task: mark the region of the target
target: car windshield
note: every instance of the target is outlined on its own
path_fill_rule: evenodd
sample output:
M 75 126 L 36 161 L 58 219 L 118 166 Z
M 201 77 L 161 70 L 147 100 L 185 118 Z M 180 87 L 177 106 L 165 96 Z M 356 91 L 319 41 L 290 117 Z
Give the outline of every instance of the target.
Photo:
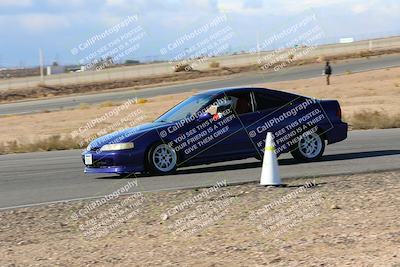
M 213 99 L 213 95 L 195 95 L 185 100 L 174 107 L 155 120 L 155 122 L 170 122 L 179 121 L 183 119 L 188 118 L 195 114 L 203 107 L 207 104 Z

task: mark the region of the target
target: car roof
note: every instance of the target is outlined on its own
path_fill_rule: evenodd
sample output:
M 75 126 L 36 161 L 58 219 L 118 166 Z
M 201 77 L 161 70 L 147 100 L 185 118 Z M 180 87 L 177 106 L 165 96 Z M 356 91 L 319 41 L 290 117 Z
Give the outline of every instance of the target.
M 272 95 L 283 96 L 289 97 L 290 96 L 295 97 L 299 97 L 299 95 L 283 91 L 265 88 L 257 87 L 236 87 L 232 88 L 221 88 L 213 89 L 205 91 L 198 93 L 198 95 L 216 95 L 224 93 L 245 92 L 247 91 L 252 92 L 250 91 L 257 92 L 268 93 Z
M 254 89 L 255 88 L 239 87 L 236 87 L 232 88 L 218 88 L 205 91 L 198 93 L 201 94 L 214 95 L 222 93 L 245 91 L 249 90 L 250 92 L 250 89 Z

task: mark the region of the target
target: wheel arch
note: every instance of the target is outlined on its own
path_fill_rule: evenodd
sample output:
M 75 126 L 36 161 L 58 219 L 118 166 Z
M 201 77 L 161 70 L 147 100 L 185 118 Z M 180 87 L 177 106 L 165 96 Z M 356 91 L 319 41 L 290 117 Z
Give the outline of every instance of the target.
M 144 151 L 143 155 L 144 165 L 146 171 L 150 171 L 149 170 L 148 153 L 152 147 L 161 144 L 168 144 L 174 141 L 170 140 L 157 140 L 148 144 Z M 177 166 L 178 164 L 182 158 L 181 157 L 181 151 L 177 151 L 175 150 L 177 157 Z

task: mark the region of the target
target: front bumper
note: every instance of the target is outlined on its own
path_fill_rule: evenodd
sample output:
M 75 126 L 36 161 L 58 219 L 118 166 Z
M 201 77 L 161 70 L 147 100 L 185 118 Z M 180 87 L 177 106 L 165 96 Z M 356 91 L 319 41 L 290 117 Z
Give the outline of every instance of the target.
M 85 151 L 82 155 L 82 160 L 85 165 L 84 173 L 108 173 L 125 174 L 138 172 L 142 172 L 145 170 L 144 165 L 144 161 L 143 154 L 138 152 L 133 149 L 125 150 L 104 152 L 90 151 Z M 92 164 L 89 165 L 85 164 L 85 155 L 90 154 L 92 155 Z

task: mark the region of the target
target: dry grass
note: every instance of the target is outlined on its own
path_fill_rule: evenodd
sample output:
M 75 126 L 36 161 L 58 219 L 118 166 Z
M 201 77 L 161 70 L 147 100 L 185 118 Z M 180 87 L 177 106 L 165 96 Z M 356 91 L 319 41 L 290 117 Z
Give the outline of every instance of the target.
M 192 66 L 191 66 L 188 64 L 179 64 L 175 66 L 174 71 L 177 72 L 188 72 L 193 70 Z
M 223 76 L 238 73 L 257 71 L 265 67 L 258 64 L 254 64 L 227 68 L 211 69 L 199 71 L 193 71 L 193 68 L 188 64 L 183 63 L 175 66 L 175 72 L 182 72 L 162 75 L 154 75 L 147 77 L 125 79 L 97 82 L 70 84 L 52 86 L 41 84 L 32 88 L 16 89 L 4 90 L 0 92 L 0 102 L 11 102 L 26 99 L 45 98 L 64 95 L 87 93 L 92 93 L 100 91 L 135 87 L 137 89 L 145 87 L 149 85 L 171 83 L 208 77 Z M 340 54 L 331 56 L 311 57 L 293 61 L 290 65 L 295 66 L 317 63 L 328 60 L 334 63 L 336 61 L 357 58 L 366 58 L 372 56 L 377 56 L 389 54 L 396 54 L 400 53 L 400 48 L 393 48 L 395 49 L 367 51 L 360 53 Z M 277 62 L 269 68 L 272 69 L 276 66 L 282 64 L 282 62 Z
M 143 98 L 138 98 L 136 103 L 139 104 L 143 104 L 148 102 L 148 100 Z
M 116 107 L 101 107 L 98 105 L 91 105 L 82 112 L 80 108 L 72 109 L 68 109 L 46 113 L 41 113 L 18 115 L 0 116 L 0 153 L 12 153 L 79 148 L 80 143 L 90 141 L 96 136 L 103 135 L 107 132 L 111 132 L 122 128 L 126 128 L 152 121 L 162 113 L 168 110 L 179 102 L 193 94 L 193 92 L 181 93 L 183 94 L 159 96 L 150 99 L 142 98 L 137 98 L 137 105 L 132 105 L 104 121 L 77 135 L 75 139 L 67 138 L 73 136 L 73 132 L 84 126 L 90 121 L 102 117 Z M 137 116 L 128 121 L 120 121 L 132 114 L 136 112 Z M 113 126 L 115 122 L 121 123 Z M 118 105 L 123 103 L 114 102 Z M 61 138 L 53 137 L 54 136 L 61 136 Z
M 80 103 L 78 107 L 78 108 L 82 110 L 90 108 L 90 105 L 87 103 Z
M 212 68 L 219 68 L 220 67 L 220 63 L 216 61 L 213 61 L 209 63 L 209 67 Z
M 377 70 L 349 75 L 332 76 L 331 85 L 326 86 L 324 77 L 283 82 L 259 84 L 255 86 L 276 89 L 314 97 L 321 99 L 335 99 L 340 102 L 345 120 L 355 129 L 386 128 L 400 127 L 400 93 L 399 86 L 400 68 L 392 68 L 388 70 Z M 24 150 L 29 151 L 35 151 L 68 148 L 75 148 L 78 142 L 65 142 L 61 145 L 56 142 L 50 142 L 49 137 L 56 135 L 65 136 L 70 136 L 72 132 L 83 126 L 89 121 L 102 116 L 112 109 L 108 104 L 103 106 L 83 104 L 84 108 L 88 106 L 84 113 L 80 108 L 69 110 L 54 111 L 47 113 L 43 113 L 7 116 L 0 116 L 0 139 L 3 144 L 0 148 L 0 154 L 5 151 L 20 152 Z M 137 100 L 137 105 L 133 105 L 119 114 L 102 123 L 97 124 L 79 137 L 79 141 L 85 140 L 125 117 L 132 112 L 141 111 L 137 125 L 151 121 L 167 110 L 195 92 L 197 88 L 193 88 L 192 92 L 171 95 L 159 96 L 147 99 L 143 98 Z M 130 127 L 127 122 L 119 127 Z M 50 146 L 43 143 L 54 143 Z
M 69 137 L 62 137 L 59 135 L 54 135 L 29 143 L 22 143 L 15 141 L 8 141 L 4 143 L 0 143 L 0 154 L 19 153 L 30 152 L 75 149 L 83 148 L 79 144 L 83 141 Z M 353 113 L 350 117 L 345 116 L 345 120 L 351 125 L 352 129 L 378 129 L 395 128 L 400 127 L 400 113 L 395 115 L 389 115 L 380 111 L 375 111 L 364 110 Z M 140 103 L 146 103 L 147 99 L 141 99 Z
M 106 101 L 101 103 L 100 103 L 99 107 L 103 108 L 104 107 L 112 107 L 118 105 L 118 104 L 112 101 Z
M 0 154 L 19 153 L 30 152 L 45 151 L 62 150 L 73 149 L 77 149 L 81 148 L 79 144 L 79 141 L 70 137 L 62 137 L 59 135 L 54 135 L 47 138 L 41 139 L 35 142 L 29 143 L 22 143 L 15 141 L 9 141 L 4 143 L 0 143 Z
M 388 70 L 383 69 L 357 73 L 353 73 L 350 75 L 333 75 L 331 78 L 331 85 L 327 87 L 324 76 L 310 79 L 304 79 L 291 81 L 260 84 L 256 86 L 276 89 L 313 97 L 320 99 L 333 99 L 338 100 L 342 108 L 342 112 L 347 122 L 353 125 L 353 129 L 380 128 L 386 128 L 399 127 L 396 121 L 400 113 L 400 91 L 396 84 L 400 84 L 400 68 L 396 67 Z M 335 71 L 335 66 L 333 63 L 333 68 Z
M 363 110 L 353 113 L 351 117 L 345 118 L 349 123 L 353 129 L 379 129 L 396 128 L 400 127 L 400 113 L 391 115 L 380 111 Z

